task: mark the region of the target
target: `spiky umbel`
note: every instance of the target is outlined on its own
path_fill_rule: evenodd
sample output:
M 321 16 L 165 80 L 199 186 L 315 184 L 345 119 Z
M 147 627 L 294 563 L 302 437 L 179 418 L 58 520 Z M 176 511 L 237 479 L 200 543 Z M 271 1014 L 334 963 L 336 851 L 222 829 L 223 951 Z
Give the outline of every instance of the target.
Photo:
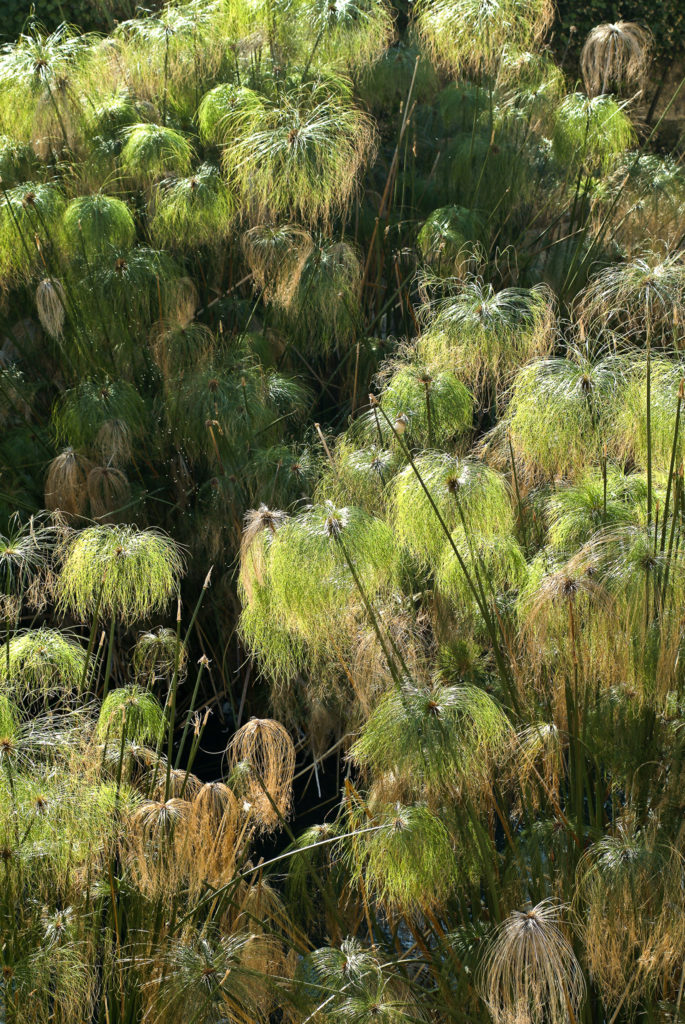
M 442 820 L 425 805 L 418 803 L 411 805 L 389 804 L 378 807 L 370 820 L 358 813 L 352 816 L 353 824 L 362 831 L 365 824 L 369 827 L 352 843 L 348 854 L 354 875 L 363 880 L 369 891 L 387 910 L 418 917 L 422 912 L 440 910 L 456 887 L 458 872 L 458 863 L 448 830 Z
M 281 94 L 277 102 L 268 97 L 249 95 L 250 90 L 242 90 L 237 103 L 225 116 L 210 116 L 208 107 L 200 116 L 206 130 L 214 121 L 219 141 L 225 143 L 222 154 L 226 175 L 237 187 L 245 202 L 259 217 L 293 216 L 293 210 L 305 221 L 313 222 L 344 210 L 355 189 L 359 172 L 373 152 L 374 137 L 372 124 L 367 116 L 353 104 L 347 83 L 341 78 L 337 89 L 330 80 L 326 88 L 317 83 L 304 82 Z
M 591 96 L 605 93 L 620 86 L 641 87 L 647 70 L 652 39 L 650 30 L 632 22 L 620 21 L 598 25 L 591 30 L 586 39 L 581 54 L 581 69 L 587 92 Z
M 440 560 L 447 538 L 421 482 L 425 484 L 447 527 L 452 530 L 465 523 L 467 530 L 485 537 L 499 534 L 506 535 L 513 523 L 511 495 L 505 478 L 475 459 L 454 457 L 446 454 L 427 452 L 415 458 L 416 473 L 409 465 L 394 477 L 390 491 L 390 517 L 397 537 L 421 564 L 435 568 Z
M 92 259 L 96 253 L 105 250 L 109 247 L 126 248 L 133 244 L 136 232 L 135 222 L 128 205 L 121 200 L 104 194 L 95 194 L 74 199 L 67 205 L 63 222 L 68 244 L 72 251 L 79 252 L 84 249 L 87 257 Z
M 8 644 L 7 658 L 0 659 L 0 680 L 5 691 L 12 694 L 14 700 L 29 707 L 40 707 L 44 704 L 56 706 L 63 702 L 67 704 L 75 698 L 81 688 L 86 660 L 84 648 L 75 640 L 57 630 L 43 627 L 19 633 Z
M 292 784 L 295 766 L 295 750 L 290 736 L 281 724 L 274 720 L 253 718 L 236 732 L 228 745 L 227 754 L 237 790 L 243 793 L 248 803 L 248 811 L 255 824 L 265 831 L 271 831 L 282 826 L 290 812 L 292 799 Z
M 65 304 L 66 300 L 63 286 L 59 280 L 45 277 L 38 285 L 36 291 L 36 306 L 40 321 L 46 332 L 54 339 L 59 339 L 62 334 L 66 317 Z
M 155 181 L 171 173 L 186 174 L 190 169 L 193 157 L 192 147 L 184 135 L 174 129 L 161 125 L 143 123 L 126 128 L 126 141 L 120 156 L 122 169 L 137 184 L 149 186 Z
M 419 31 L 437 62 L 453 73 L 475 72 L 496 73 L 505 46 L 524 51 L 534 49 L 544 36 L 552 21 L 553 9 L 548 0 L 499 0 L 493 3 L 481 0 L 426 0 L 420 6 L 417 13 Z
M 495 429 L 494 436 L 502 465 L 510 464 L 512 452 L 519 465 L 523 475 L 530 478 L 563 476 L 570 477 L 584 469 L 590 459 L 599 461 L 602 446 L 613 427 L 619 401 L 620 389 L 626 373 L 625 360 L 612 356 L 596 362 L 591 361 L 580 350 L 574 350 L 567 359 L 557 358 L 529 363 L 520 370 L 513 384 L 506 418 Z
M 421 353 L 441 366 L 452 367 L 479 393 L 492 389 L 496 392 L 502 384 L 508 383 L 512 371 L 534 358 L 547 355 L 552 348 L 556 327 L 553 296 L 545 286 L 538 285 L 530 289 L 509 288 L 496 292 L 493 287 L 476 278 L 426 304 L 423 311 L 428 326 L 418 345 Z
M 166 724 L 164 713 L 156 698 L 142 687 L 135 684 L 111 690 L 103 702 L 97 723 L 97 735 L 101 741 L 115 740 L 124 735 L 131 742 L 157 744 L 164 735 Z
M 546 900 L 528 910 L 515 910 L 503 922 L 480 967 L 479 988 L 496 1024 L 510 1024 L 514 1021 L 535 1024 L 544 1020 L 564 1024 L 577 1019 L 585 994 L 585 981 L 571 944 L 561 929 L 560 906 L 553 900 Z
M 203 246 L 215 247 L 223 243 L 233 230 L 236 213 L 229 189 L 216 167 L 204 163 L 187 177 L 171 177 L 161 180 L 154 198 L 151 231 L 156 243 L 173 249 L 196 248 Z
M 118 617 L 128 622 L 144 618 L 156 610 L 164 608 L 177 592 L 184 562 L 180 550 L 170 538 L 152 530 L 140 531 L 130 526 L 103 526 L 88 527 L 67 541 L 57 585 L 60 603 L 86 621 L 99 605 L 102 614 Z
M 446 789 L 476 791 L 482 784 L 504 744 L 508 729 L 503 714 L 488 695 L 474 687 L 442 687 L 389 693 L 380 702 L 369 718 L 351 752 L 354 761 L 375 778 L 391 772 L 418 798 L 428 798 Z
M 634 130 L 625 110 L 610 96 L 598 96 L 591 99 L 580 93 L 573 93 L 566 97 L 557 109 L 553 138 L 553 147 L 556 157 L 575 173 L 582 171 L 589 173 L 607 171 L 619 155 L 627 150 L 634 142 Z

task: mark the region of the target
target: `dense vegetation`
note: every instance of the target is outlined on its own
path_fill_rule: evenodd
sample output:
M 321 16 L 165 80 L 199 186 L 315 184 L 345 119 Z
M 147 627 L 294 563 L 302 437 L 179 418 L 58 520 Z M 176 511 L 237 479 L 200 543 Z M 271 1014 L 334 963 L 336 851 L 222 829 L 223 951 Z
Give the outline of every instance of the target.
M 685 692 L 684 177 L 678 153 L 657 152 L 658 121 L 647 128 L 637 115 L 653 44 L 649 29 L 626 21 L 592 28 L 572 81 L 547 47 L 554 12 L 548 0 L 419 0 L 408 15 L 377 0 L 191 0 L 122 22 L 107 36 L 33 26 L 0 52 L 0 642 L 0 1019 L 8 1024 L 177 1024 L 484 1022 L 523 1024 L 676 1022 L 685 1016 Z

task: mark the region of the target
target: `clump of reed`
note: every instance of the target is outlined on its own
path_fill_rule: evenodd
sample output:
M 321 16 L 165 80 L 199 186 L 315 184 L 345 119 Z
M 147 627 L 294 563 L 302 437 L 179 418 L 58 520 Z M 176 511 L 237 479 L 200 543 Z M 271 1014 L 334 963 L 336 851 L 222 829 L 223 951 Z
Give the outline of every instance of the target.
M 680 248 L 684 182 L 675 156 L 657 153 L 637 121 L 634 91 L 644 89 L 650 33 L 631 23 L 597 26 L 583 46 L 580 93 L 546 44 L 552 11 L 547 1 L 422 0 L 406 21 L 381 0 L 276 3 L 175 0 L 95 38 L 63 26 L 50 35 L 34 23 L 0 54 L 0 873 L 0 1015 L 14 1024 L 86 1020 L 206 1024 L 495 1021 L 499 1024 L 653 1021 L 683 1015 L 682 794 L 685 779 L 682 365 L 685 278 Z

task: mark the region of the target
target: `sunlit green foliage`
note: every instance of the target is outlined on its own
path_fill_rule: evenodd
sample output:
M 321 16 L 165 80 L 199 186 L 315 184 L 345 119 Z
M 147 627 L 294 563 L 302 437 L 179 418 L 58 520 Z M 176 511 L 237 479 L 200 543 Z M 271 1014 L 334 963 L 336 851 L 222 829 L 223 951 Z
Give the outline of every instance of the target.
M 598 461 L 602 446 L 614 431 L 618 397 L 625 372 L 625 364 L 619 359 L 611 357 L 593 364 L 579 354 L 573 359 L 552 359 L 530 363 L 519 371 L 514 382 L 506 419 L 499 430 L 504 434 L 500 441 L 504 459 L 508 454 L 506 443 L 508 434 L 514 454 L 528 474 L 551 477 L 573 475 L 591 460 Z
M 510 494 L 505 479 L 481 462 L 437 453 L 425 453 L 416 458 L 415 463 L 418 474 L 409 466 L 396 476 L 392 486 L 391 519 L 396 536 L 421 563 L 435 567 L 442 551 L 446 538 L 441 525 L 421 482 L 425 485 L 445 524 L 450 531 L 465 523 L 468 530 L 482 536 L 507 532 L 512 526 L 512 506 Z
M 106 3 L 113 31 L 95 38 L 63 25 L 51 35 L 29 15 L 22 38 L 0 50 L 0 884 L 0 1016 L 10 1024 L 267 1024 L 421 1024 L 587 1024 L 674 1021 L 682 1013 L 685 598 L 682 369 L 685 279 L 681 239 L 685 189 L 672 134 L 670 78 L 648 73 L 648 27 L 621 21 L 594 27 L 575 66 L 575 37 L 553 31 L 548 0 L 423 0 L 410 10 L 376 0 L 173 0 L 148 11 Z
M 155 201 L 151 230 L 156 241 L 171 248 L 197 247 L 201 245 L 217 246 L 231 233 L 234 209 L 226 184 L 221 178 L 217 169 L 204 163 L 191 177 L 164 180 L 160 183 Z
M 577 483 L 552 491 L 546 503 L 549 542 L 557 551 L 570 553 L 575 551 L 601 529 L 640 522 L 646 511 L 646 481 L 642 474 L 626 475 L 614 466 L 609 466 L 606 475 L 606 485 L 602 474 L 597 470 L 588 471 Z
M 40 251 L 37 241 L 48 250 L 59 242 L 64 202 L 63 195 L 57 186 L 51 183 L 25 182 L 3 192 L 0 201 L 0 281 L 6 285 L 12 277 L 27 278 L 40 267 Z
M 152 123 L 135 124 L 124 130 L 126 140 L 120 155 L 122 168 L 137 184 L 146 185 L 171 173 L 186 174 L 190 171 L 193 154 L 192 147 L 183 134 L 169 127 Z
M 58 582 L 60 603 L 86 620 L 99 609 L 101 613 L 128 621 L 145 618 L 154 611 L 166 607 L 177 591 L 179 578 L 183 563 L 179 550 L 172 540 L 152 530 L 139 531 L 132 527 L 96 526 L 82 531 L 67 542 Z
M 531 50 L 544 34 L 552 18 L 552 6 L 545 0 L 505 0 L 485 3 L 480 0 L 426 0 L 418 9 L 418 25 L 420 31 L 438 62 L 451 72 L 493 72 L 497 70 L 505 44 L 517 50 Z
M 553 149 L 556 157 L 576 172 L 583 171 L 591 173 L 597 170 L 605 171 L 611 168 L 612 162 L 632 145 L 635 136 L 631 122 L 622 108 L 612 97 L 603 95 L 590 99 L 580 93 L 568 95 L 558 108 L 553 137 Z
M 424 223 L 417 237 L 417 244 L 424 262 L 438 274 L 448 276 L 461 276 L 460 272 L 469 267 L 469 263 L 473 258 L 473 251 L 485 233 L 483 223 L 477 212 L 465 207 L 452 206 L 435 210 Z
M 106 247 L 125 248 L 133 243 L 135 236 L 135 222 L 129 209 L 121 200 L 102 194 L 90 196 L 83 196 L 70 202 L 64 214 L 64 227 L 68 242 L 77 252 L 81 244 L 85 248 L 86 254 L 90 256 Z
M 102 740 L 115 740 L 124 736 L 136 743 L 156 743 L 163 736 L 165 729 L 165 720 L 163 710 L 154 696 L 139 686 L 133 685 L 112 690 L 105 698 L 101 707 L 97 725 L 97 735 Z
M 371 820 L 376 827 L 356 841 L 352 847 L 352 869 L 362 876 L 371 895 L 388 909 L 413 915 L 442 903 L 456 886 L 458 875 L 458 865 L 449 834 L 443 822 L 427 806 L 420 804 L 405 806 L 397 805 L 381 806 Z
M 484 593 L 487 606 L 515 595 L 519 586 L 525 582 L 527 571 L 525 556 L 519 544 L 509 536 L 487 535 L 483 538 L 474 532 L 466 533 L 462 527 L 457 527 L 451 537 L 469 574 L 468 578 L 450 543 L 444 546 L 442 559 L 436 573 L 436 586 L 441 596 L 448 602 L 457 620 L 466 625 L 473 624 L 473 628 L 477 630 L 480 613 L 479 602 L 473 590 Z
M 475 388 L 497 387 L 500 382 L 507 381 L 513 371 L 533 358 L 547 355 L 554 341 L 555 323 L 552 297 L 544 286 L 537 286 L 530 290 L 511 288 L 496 292 L 492 287 L 477 279 L 466 283 L 462 289 L 437 300 L 426 309 L 428 328 L 420 340 L 420 351 L 441 365 L 452 367 Z
M 434 689 L 393 691 L 383 699 L 368 720 L 361 735 L 352 748 L 352 755 L 356 763 L 375 777 L 391 772 L 396 773 L 417 796 L 439 792 L 445 787 L 459 789 L 477 785 L 503 747 L 507 732 L 506 720 L 498 707 L 485 692 L 474 687 L 440 687 Z
M 18 634 L 8 642 L 6 659 L 3 657 L 0 667 L 0 683 L 5 691 L 11 694 L 13 700 L 31 706 L 35 701 L 38 705 L 52 701 L 56 703 L 73 698 L 82 686 L 86 664 L 85 653 L 82 646 L 59 631 L 43 627 Z
M 343 210 L 355 188 L 359 171 L 369 156 L 373 145 L 373 130 L 371 120 L 351 102 L 348 85 L 342 79 L 338 89 L 333 81 L 296 85 L 278 97 L 250 98 L 237 104 L 236 112 L 222 118 L 207 110 L 199 123 L 207 132 L 207 121 L 216 123 L 226 175 L 253 216 L 263 219 L 295 215 L 306 221 L 326 218 Z
M 396 579 L 397 559 L 392 533 L 383 522 L 354 507 L 338 507 L 327 503 L 309 509 L 287 521 L 277 532 L 269 550 L 267 577 L 276 612 L 283 623 L 309 643 L 326 643 L 326 635 L 344 627 L 344 620 L 361 599 L 355 580 L 355 575 L 368 599 L 391 588 Z
M 393 440 L 395 425 L 400 420 L 403 435 L 410 446 L 444 447 L 450 442 L 468 436 L 472 424 L 473 408 L 473 396 L 453 372 L 446 370 L 435 372 L 420 363 L 416 365 L 399 366 L 386 382 L 379 398 L 381 412 L 374 405 L 358 422 L 354 431 L 369 441 L 376 435 L 387 445 Z

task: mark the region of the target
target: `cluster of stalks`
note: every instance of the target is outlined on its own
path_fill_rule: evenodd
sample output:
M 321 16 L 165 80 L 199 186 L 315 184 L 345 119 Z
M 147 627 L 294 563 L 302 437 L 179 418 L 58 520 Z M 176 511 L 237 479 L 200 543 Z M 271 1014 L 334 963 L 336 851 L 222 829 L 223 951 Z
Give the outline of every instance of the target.
M 10 1024 L 349 1024 L 489 1021 L 501 1024 L 677 1023 L 685 1013 L 685 673 L 685 362 L 684 176 L 677 155 L 658 155 L 636 114 L 649 67 L 649 31 L 624 21 L 592 31 L 582 52 L 582 86 L 569 80 L 545 43 L 553 12 L 548 0 L 420 0 L 408 21 L 383 0 L 184 0 L 118 25 L 108 37 L 82 35 L 65 25 L 49 36 L 35 23 L 0 55 L 0 1019 Z M 304 832 L 296 819 L 311 787 L 321 798 Z

